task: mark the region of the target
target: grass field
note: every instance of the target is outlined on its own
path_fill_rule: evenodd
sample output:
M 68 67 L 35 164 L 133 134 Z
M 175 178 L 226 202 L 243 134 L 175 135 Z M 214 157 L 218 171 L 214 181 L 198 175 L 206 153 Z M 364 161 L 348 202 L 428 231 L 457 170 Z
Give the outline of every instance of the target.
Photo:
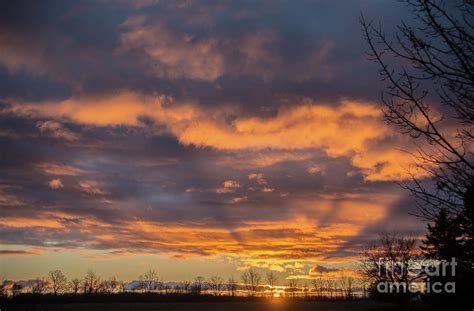
M 212 303 L 208 302 L 190 303 L 102 303 L 80 304 L 60 304 L 38 305 L 7 305 L 2 307 L 2 311 L 16 310 L 27 311 L 38 311 L 36 310 L 53 311 L 59 310 L 74 311 L 90 310 L 93 311 L 144 311 L 146 310 L 167 311 L 268 311 L 272 310 L 279 311 L 343 311 L 343 310 L 356 311 L 400 310 L 397 305 L 363 301 L 359 302 L 294 302 L 274 299 L 266 302 L 226 302 Z M 410 308 L 410 310 L 422 311 L 429 309 L 419 305 Z

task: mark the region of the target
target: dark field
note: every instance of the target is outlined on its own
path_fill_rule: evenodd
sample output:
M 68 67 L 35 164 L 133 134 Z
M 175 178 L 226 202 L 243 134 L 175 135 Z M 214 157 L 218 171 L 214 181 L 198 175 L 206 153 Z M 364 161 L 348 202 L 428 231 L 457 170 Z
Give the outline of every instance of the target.
M 268 311 L 272 310 L 281 311 L 315 311 L 319 310 L 326 311 L 341 311 L 345 310 L 356 311 L 400 310 L 397 305 L 372 302 L 295 302 L 274 299 L 274 300 L 263 302 L 218 302 L 214 303 L 210 302 L 178 303 L 94 303 L 88 304 L 80 303 L 76 304 L 24 305 L 7 305 L 2 307 L 2 311 L 14 310 L 31 311 L 41 310 L 54 311 L 58 310 L 77 311 L 83 310 L 102 311 L 123 311 L 127 310 L 138 311 L 144 310 L 171 311 L 203 311 L 207 310 L 220 311 Z M 409 310 L 429 310 L 428 308 L 420 305 L 410 307 Z

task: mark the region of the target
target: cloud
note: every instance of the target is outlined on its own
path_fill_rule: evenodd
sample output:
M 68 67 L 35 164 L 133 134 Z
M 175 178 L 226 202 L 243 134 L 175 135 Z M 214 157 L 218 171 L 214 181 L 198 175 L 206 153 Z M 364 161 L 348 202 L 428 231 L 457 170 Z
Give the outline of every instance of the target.
M 238 197 L 234 197 L 228 202 L 231 204 L 237 204 L 243 202 L 245 202 L 248 198 L 248 196 L 239 196 L 241 197 L 236 196 Z
M 57 178 L 58 179 L 53 179 L 48 182 L 48 186 L 52 189 L 59 189 L 64 187 L 63 183 L 62 183 L 61 179 Z
M 83 180 L 78 183 L 81 190 L 86 193 L 94 195 L 103 195 L 108 194 L 108 192 L 102 189 L 102 185 L 98 182 L 91 180 Z
M 145 25 L 145 17 L 141 16 L 134 16 L 127 20 L 122 26 L 129 30 L 122 35 L 122 50 L 142 48 L 148 56 L 152 59 L 153 71 L 159 76 L 169 77 L 173 79 L 177 78 L 186 77 L 193 79 L 210 80 L 214 80 L 223 74 L 223 58 L 218 49 L 216 40 L 210 39 L 199 40 L 194 38 L 190 35 L 182 34 L 174 34 L 167 31 L 165 25 L 161 24 Z
M 309 174 L 315 174 L 319 173 L 324 174 L 324 170 L 320 165 L 314 164 L 310 166 L 307 170 Z
M 69 141 L 75 141 L 79 139 L 80 137 L 79 135 L 73 132 L 66 128 L 59 122 L 52 120 L 47 120 L 49 121 L 38 122 L 37 124 L 37 128 L 41 131 L 39 132 L 47 134 L 54 138 L 59 139 L 63 139 Z
M 225 180 L 223 184 L 224 188 L 240 188 L 241 186 L 237 181 L 229 180 Z
M 11 71 L 15 72 L 26 68 L 34 72 L 42 74 L 46 71 L 42 63 L 44 59 L 44 53 L 46 49 L 45 43 L 35 38 L 25 37 L 12 32 L 2 31 L 0 34 L 0 63 L 6 66 Z
M 86 173 L 86 171 L 80 168 L 68 165 L 61 164 L 57 163 L 42 163 L 36 166 L 46 174 L 49 175 L 70 176 L 78 176 L 82 175 Z
M 163 126 L 183 144 L 201 147 L 211 147 L 218 150 L 238 152 L 252 150 L 279 150 L 283 152 L 320 149 L 331 157 L 339 157 L 343 156 L 351 158 L 354 166 L 362 169 L 368 180 L 377 181 L 409 178 L 408 169 L 415 170 L 415 174 L 424 174 L 417 169 L 412 156 L 400 150 L 405 147 L 410 150 L 415 147 L 400 139 L 382 122 L 380 109 L 374 104 L 359 101 L 343 100 L 336 107 L 305 100 L 300 105 L 280 109 L 276 115 L 268 118 L 239 116 L 237 111 L 231 107 L 224 107 L 210 111 L 191 103 L 177 103 L 171 98 L 163 96 L 150 97 L 131 92 L 122 92 L 105 97 L 73 98 L 64 101 L 38 104 L 30 103 L 13 103 L 5 111 L 19 115 L 55 118 L 65 118 L 70 121 L 88 125 L 103 126 L 115 126 L 119 125 L 140 126 L 142 117 L 148 117 Z M 392 144 L 383 144 L 382 147 L 371 148 L 388 139 Z M 400 143 L 400 149 L 395 148 L 396 143 Z M 229 123 L 228 118 L 234 119 Z
M 168 18 L 157 19 L 144 15 L 135 15 L 128 18 L 122 25 L 121 43 L 119 53 L 142 51 L 148 56 L 148 63 L 156 76 L 177 79 L 183 78 L 210 81 L 214 81 L 223 76 L 249 74 L 267 77 L 271 75 L 270 65 L 281 64 L 280 56 L 275 53 L 276 49 L 272 48 L 279 40 L 278 36 L 268 28 L 261 28 L 251 31 L 243 31 L 239 36 L 223 36 L 215 32 L 204 36 L 191 31 L 174 30 Z M 204 26 L 207 20 L 195 22 L 193 26 L 197 28 Z M 324 57 L 324 53 L 318 53 L 319 60 Z
M 267 185 L 267 181 L 265 179 L 263 174 L 261 173 L 251 173 L 248 175 L 248 179 L 250 180 L 254 180 L 260 185 Z
M 0 256 L 14 256 L 33 255 L 39 255 L 40 253 L 41 252 L 35 251 L 25 250 L 7 249 L 0 249 Z
M 0 232 L 4 238 L 4 242 L 45 248 L 66 246 L 70 248 L 82 247 L 107 251 L 115 251 L 119 250 L 132 252 L 155 251 L 167 256 L 184 255 L 193 257 L 210 256 L 238 256 L 250 262 L 264 261 L 269 263 L 278 264 L 289 261 L 315 261 L 348 262 L 354 258 L 344 255 L 327 259 L 326 255 L 333 252 L 360 231 L 361 225 L 349 223 L 335 223 L 328 225 L 317 225 L 312 219 L 302 217 L 277 221 L 247 221 L 241 222 L 230 229 L 217 224 L 212 224 L 208 222 L 204 225 L 195 222 L 171 221 L 163 222 L 125 218 L 112 222 L 100 219 L 96 216 L 47 211 L 49 212 L 37 212 L 34 217 L 1 217 L 0 222 Z M 9 240 L 10 235 L 16 235 L 15 240 Z M 23 235 L 17 236 L 19 231 L 24 231 Z M 270 250 L 267 245 L 273 245 Z
M 2 185 L 0 185 L 0 207 L 3 206 L 20 206 L 24 204 L 24 200 L 12 192 L 12 191 L 14 187 Z
M 309 274 L 311 275 L 315 275 L 327 273 L 342 271 L 338 268 L 330 268 L 320 265 L 315 265 L 309 270 Z
M 235 192 L 236 189 L 241 188 L 241 186 L 238 182 L 231 180 L 228 180 L 224 181 L 221 188 L 216 189 L 216 193 L 231 193 Z

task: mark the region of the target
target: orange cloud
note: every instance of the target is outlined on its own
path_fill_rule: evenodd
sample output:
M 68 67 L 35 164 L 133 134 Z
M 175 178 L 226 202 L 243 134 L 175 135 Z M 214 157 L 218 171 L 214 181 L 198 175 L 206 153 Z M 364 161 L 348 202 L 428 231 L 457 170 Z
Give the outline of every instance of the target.
M 63 183 L 62 183 L 61 179 L 57 178 L 58 179 L 53 179 L 48 182 L 48 186 L 52 189 L 59 189 L 64 187 Z
M 111 224 L 92 216 L 58 212 L 39 212 L 33 217 L 3 217 L 0 221 L 0 225 L 7 227 L 29 229 L 30 234 L 39 238 L 46 235 L 52 247 L 64 239 L 73 242 L 75 236 L 88 237 L 77 242 L 76 248 L 101 249 L 112 252 L 117 251 L 134 253 L 151 252 L 158 252 L 170 257 L 177 256 L 193 257 L 200 256 L 227 256 L 237 258 L 248 266 L 258 266 L 267 265 L 275 270 L 289 270 L 288 264 L 323 261 L 338 263 L 347 263 L 355 258 L 348 256 L 342 257 L 335 255 L 328 259 L 329 254 L 336 254 L 350 238 L 358 235 L 364 227 L 384 217 L 383 209 L 376 212 L 366 213 L 374 209 L 375 203 L 360 202 L 356 199 L 350 199 L 342 205 L 340 215 L 335 215 L 330 224 L 324 221 L 326 211 L 335 204 L 329 199 L 320 199 L 321 204 L 317 204 L 313 201 L 304 203 L 300 202 L 293 208 L 298 211 L 294 216 L 279 220 L 242 221 L 229 228 L 213 224 L 195 222 L 164 222 L 136 219 L 124 219 Z M 56 241 L 54 235 L 58 236 Z
M 18 114 L 52 118 L 63 118 L 86 125 L 104 126 L 125 125 L 136 126 L 140 125 L 139 118 L 143 116 L 151 118 L 163 126 L 183 144 L 201 147 L 208 147 L 236 152 L 243 151 L 274 150 L 274 155 L 255 159 L 256 166 L 269 165 L 279 161 L 305 159 L 315 150 L 322 150 L 332 157 L 350 157 L 353 165 L 365 172 L 367 180 L 399 180 L 409 177 L 407 169 L 416 169 L 413 157 L 400 149 L 413 149 L 408 142 L 397 138 L 392 130 L 387 128 L 382 121 L 380 108 L 370 103 L 344 100 L 337 106 L 330 106 L 307 101 L 291 108 L 282 108 L 276 116 L 267 118 L 255 117 L 239 117 L 237 111 L 231 107 L 224 107 L 210 111 L 191 103 L 176 103 L 170 98 L 162 96 L 154 97 L 144 96 L 131 92 L 124 92 L 105 97 L 72 98 L 64 101 L 38 104 L 32 103 L 12 104 L 7 111 Z M 392 144 L 382 147 L 377 146 L 377 142 L 388 138 L 392 140 Z M 230 116 L 235 120 L 231 123 L 227 122 Z M 305 151 L 302 153 L 291 153 L 291 151 Z M 414 170 L 417 175 L 424 172 Z
M 231 180 L 227 180 L 223 182 L 223 187 L 216 189 L 216 193 L 231 193 L 235 191 L 235 189 L 240 188 L 241 186 L 238 182 Z
M 39 165 L 38 164 L 38 168 L 46 174 L 50 175 L 71 176 L 77 176 L 82 175 L 86 173 L 87 172 L 79 168 L 68 165 L 66 165 L 55 163 L 43 163 Z
M 37 250 L 33 249 L 32 250 L 26 249 L 27 250 L 21 249 L 0 249 L 0 256 L 26 256 L 37 255 L 41 254 L 41 252 Z
M 78 183 L 81 190 L 89 194 L 99 195 L 103 195 L 108 193 L 108 192 L 102 189 L 102 185 L 99 183 L 95 181 L 89 180 L 83 180 Z

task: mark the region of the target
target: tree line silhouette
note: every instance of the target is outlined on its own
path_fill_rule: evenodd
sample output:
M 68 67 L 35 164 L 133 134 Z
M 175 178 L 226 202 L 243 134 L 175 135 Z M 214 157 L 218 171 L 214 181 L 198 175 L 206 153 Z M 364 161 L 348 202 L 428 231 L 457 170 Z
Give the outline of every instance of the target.
M 207 279 L 201 276 L 195 277 L 193 281 L 171 282 L 162 281 L 156 270 L 151 269 L 139 276 L 137 280 L 126 282 L 113 276 L 102 280 L 94 271 L 89 270 L 82 279 L 76 278 L 68 279 L 61 270 L 51 270 L 46 277 L 39 277 L 33 280 L 16 282 L 5 280 L 0 285 L 0 293 L 2 301 L 19 302 L 47 298 L 48 300 L 57 301 L 73 300 L 75 296 L 89 297 L 93 296 L 110 297 L 128 296 L 140 297 L 153 300 L 161 300 L 158 296 L 163 297 L 173 297 L 179 300 L 185 297 L 203 297 L 213 299 L 217 297 L 244 299 L 242 298 L 279 297 L 312 299 L 351 300 L 365 297 L 367 292 L 362 281 L 353 277 L 342 274 L 336 278 L 323 277 L 322 274 L 307 282 L 295 279 L 289 279 L 285 284 L 279 285 L 279 279 L 273 271 L 263 274 L 252 268 L 242 272 L 239 280 L 233 276 L 226 279 L 219 276 L 212 276 Z

